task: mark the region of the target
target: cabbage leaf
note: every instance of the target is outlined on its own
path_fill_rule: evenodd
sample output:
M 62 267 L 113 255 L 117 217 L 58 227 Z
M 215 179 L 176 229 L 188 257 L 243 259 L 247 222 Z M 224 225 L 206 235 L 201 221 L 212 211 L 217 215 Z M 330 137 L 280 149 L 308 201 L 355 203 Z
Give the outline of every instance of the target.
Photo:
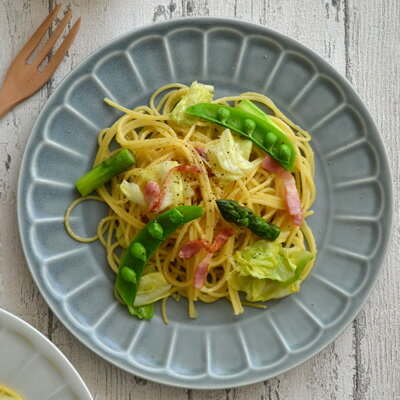
M 143 207 L 146 207 L 146 202 L 143 193 L 140 188 L 136 183 L 130 182 L 123 180 L 121 184 L 120 183 L 120 188 L 123 194 L 131 201 Z
M 245 292 L 248 301 L 264 301 L 285 296 L 296 292 L 300 289 L 301 279 L 301 274 L 308 262 L 313 259 L 313 255 L 308 251 L 297 247 L 287 248 L 283 248 L 281 243 L 270 242 L 265 240 L 260 240 L 242 250 L 238 250 L 233 256 L 232 261 L 234 268 L 230 273 L 228 279 L 229 285 L 237 290 Z
M 171 120 L 183 125 L 189 126 L 196 122 L 198 118 L 186 114 L 186 109 L 190 106 L 200 103 L 207 102 L 211 102 L 213 97 L 213 93 L 214 87 L 210 85 L 205 85 L 194 81 L 189 88 L 188 92 L 184 95 L 174 108 L 172 111 L 170 116 Z
M 250 140 L 238 138 L 236 135 L 234 136 L 229 129 L 225 129 L 221 134 L 219 139 L 207 146 L 208 163 L 214 174 L 222 181 L 232 181 L 237 180 L 247 175 L 248 172 L 254 167 L 254 163 L 249 161 L 252 146 L 252 142 Z
M 139 284 L 134 304 L 136 306 L 141 306 L 150 304 L 155 302 L 169 295 L 172 286 L 167 282 L 161 272 L 152 272 L 142 275 Z

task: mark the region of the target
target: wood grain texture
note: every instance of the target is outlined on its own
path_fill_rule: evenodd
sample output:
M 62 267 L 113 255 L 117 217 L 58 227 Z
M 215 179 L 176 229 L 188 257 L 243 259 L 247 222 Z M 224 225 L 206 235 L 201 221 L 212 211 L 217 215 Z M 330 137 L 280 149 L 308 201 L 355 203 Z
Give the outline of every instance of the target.
M 353 397 L 358 400 L 371 399 L 400 399 L 400 329 L 400 319 L 398 302 L 400 273 L 398 266 L 400 237 L 399 222 L 399 190 L 400 186 L 399 157 L 400 142 L 399 135 L 399 126 L 400 68 L 398 62 L 400 58 L 400 31 L 399 27 L 400 13 L 399 3 L 395 1 L 387 1 L 377 2 L 349 0 L 346 4 L 346 43 L 347 47 L 346 70 L 347 77 L 357 90 L 371 112 L 386 145 L 393 172 L 393 182 L 395 190 L 395 216 L 391 247 L 377 284 L 365 306 L 353 324 L 354 333 L 353 344 L 356 367 L 353 379 Z
M 75 0 L 63 3 L 85 18 L 79 37 L 51 81 L 37 95 L 20 105 L 0 121 L 0 255 L 2 262 L 0 269 L 0 306 L 20 316 L 50 338 L 76 367 L 96 400 L 148 400 L 173 399 L 182 400 L 269 399 L 273 400 L 322 399 L 400 399 L 400 316 L 398 311 L 400 242 L 399 213 L 396 212 L 392 244 L 378 283 L 358 317 L 335 342 L 309 361 L 287 373 L 261 383 L 237 389 L 209 391 L 195 391 L 171 388 L 137 378 L 105 362 L 83 346 L 68 332 L 47 307 L 31 278 L 23 256 L 18 234 L 16 214 L 16 193 L 19 168 L 24 147 L 35 119 L 47 99 L 64 76 L 89 54 L 104 43 L 138 26 L 184 16 L 206 15 L 238 18 L 258 23 L 276 29 L 301 41 L 322 55 L 351 81 L 372 113 L 386 143 L 393 170 L 394 186 L 396 190 L 395 209 L 400 209 L 399 137 L 400 51 L 400 3 L 396 0 L 200 0 Z M 54 0 L 0 0 L 0 34 L 3 39 L 0 45 L 0 80 L 11 61 L 54 4 Z

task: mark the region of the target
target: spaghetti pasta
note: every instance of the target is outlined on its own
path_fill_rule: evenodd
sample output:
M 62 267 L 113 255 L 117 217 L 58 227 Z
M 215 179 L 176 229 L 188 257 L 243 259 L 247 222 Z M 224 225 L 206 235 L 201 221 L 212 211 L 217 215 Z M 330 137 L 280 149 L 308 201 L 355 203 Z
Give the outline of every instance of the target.
M 5 399 L 12 400 L 10 399 L 17 400 L 23 400 L 23 398 L 14 391 L 10 389 L 10 388 L 3 385 L 0 385 L 0 400 L 2 399 L 7 400 Z
M 208 304 L 224 298 L 230 300 L 235 314 L 240 314 L 249 303 L 242 301 L 237 290 L 229 284 L 228 277 L 233 268 L 232 256 L 238 251 L 247 247 L 259 239 L 253 232 L 243 228 L 235 227 L 235 235 L 230 237 L 224 247 L 215 253 L 210 263 L 206 282 L 199 291 L 192 286 L 194 270 L 204 256 L 204 251 L 189 259 L 183 260 L 178 257 L 179 250 L 186 241 L 204 239 L 212 243 L 218 229 L 226 225 L 214 201 L 221 198 L 238 201 L 281 229 L 284 248 L 295 246 L 307 250 L 315 256 L 316 250 L 315 241 L 311 230 L 305 221 L 299 226 L 293 225 L 284 200 L 284 189 L 282 181 L 276 175 L 260 168 L 265 154 L 257 145 L 252 147 L 250 158 L 252 169 L 242 178 L 224 182 L 209 173 L 209 167 L 196 148 L 203 148 L 218 139 L 223 129 L 219 126 L 198 120 L 192 126 L 184 126 L 170 119 L 171 111 L 188 91 L 188 87 L 177 83 L 161 87 L 151 97 L 149 103 L 131 110 L 105 98 L 105 103 L 125 113 L 110 127 L 100 132 L 98 138 L 99 147 L 94 162 L 94 167 L 114 153 L 109 146 L 115 141 L 123 148 L 131 149 L 137 160 L 136 166 L 112 179 L 110 185 L 98 187 L 96 196 L 78 199 L 67 210 L 66 229 L 75 240 L 90 241 L 98 238 L 106 250 L 108 262 L 113 271 L 117 272 L 121 253 L 128 245 L 137 232 L 144 227 L 143 208 L 128 200 L 120 189 L 122 180 L 131 181 L 142 187 L 147 183 L 143 173 L 146 167 L 172 161 L 185 165 L 197 167 L 202 173 L 198 175 L 182 174 L 193 195 L 184 197 L 183 205 L 200 204 L 204 210 L 203 217 L 186 224 L 165 240 L 156 251 L 152 260 L 152 267 L 163 275 L 171 287 L 170 295 L 188 298 L 190 318 L 196 317 L 195 302 L 199 300 Z M 294 176 L 301 203 L 304 219 L 312 214 L 310 208 L 316 196 L 314 181 L 314 157 L 309 143 L 310 135 L 292 122 L 275 106 L 272 100 L 261 94 L 249 92 L 237 96 L 223 97 L 213 102 L 221 104 L 236 104 L 245 98 L 260 104 L 272 113 L 270 117 L 284 132 L 294 145 L 296 152 Z M 86 199 L 98 200 L 109 204 L 109 215 L 100 221 L 97 236 L 88 239 L 80 238 L 71 229 L 69 219 L 73 206 Z M 305 267 L 294 291 L 300 288 L 299 283 L 307 277 L 313 266 L 313 259 Z M 162 304 L 163 316 L 166 321 L 166 298 Z

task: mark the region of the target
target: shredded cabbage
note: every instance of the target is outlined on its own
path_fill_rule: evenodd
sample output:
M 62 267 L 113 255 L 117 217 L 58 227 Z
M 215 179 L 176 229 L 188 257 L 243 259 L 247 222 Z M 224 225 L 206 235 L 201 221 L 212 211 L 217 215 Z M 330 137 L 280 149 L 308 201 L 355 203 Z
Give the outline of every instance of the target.
M 283 297 L 289 294 L 297 292 L 300 288 L 301 278 L 301 273 L 308 262 L 312 260 L 313 256 L 310 252 L 297 247 L 287 248 L 283 248 L 281 243 L 271 242 L 264 240 L 260 240 L 242 250 L 236 252 L 231 260 L 234 266 L 233 271 L 229 274 L 228 281 L 232 287 L 247 294 L 247 300 L 252 301 L 265 301 L 270 299 Z
M 146 202 L 143 194 L 140 188 L 136 183 L 130 182 L 123 180 L 121 184 L 120 183 L 120 188 L 123 194 L 131 201 L 143 207 L 146 207 Z
M 212 142 L 207 148 L 207 154 L 210 167 L 217 177 L 222 180 L 229 181 L 237 180 L 247 175 L 247 174 L 254 166 L 253 162 L 249 161 L 252 145 L 252 141 L 245 139 L 241 139 L 233 135 L 229 129 L 225 129 L 221 134 L 219 140 Z
M 161 272 L 151 272 L 141 276 L 140 280 L 137 293 L 134 304 L 136 306 L 141 306 L 150 304 L 155 302 L 169 295 L 172 286 L 167 282 Z
M 210 85 L 205 85 L 194 81 L 191 85 L 187 93 L 181 99 L 175 107 L 171 113 L 170 118 L 177 123 L 189 126 L 193 124 L 196 120 L 196 118 L 187 114 L 186 113 L 186 109 L 190 106 L 200 103 L 205 102 L 211 102 L 213 97 L 213 93 L 214 87 Z

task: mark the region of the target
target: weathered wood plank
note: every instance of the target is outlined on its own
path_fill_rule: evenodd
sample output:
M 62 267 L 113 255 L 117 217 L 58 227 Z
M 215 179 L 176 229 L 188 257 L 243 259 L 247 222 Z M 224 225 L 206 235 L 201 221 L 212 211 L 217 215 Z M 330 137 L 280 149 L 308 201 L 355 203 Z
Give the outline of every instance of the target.
M 392 167 L 395 196 L 395 216 L 392 243 L 381 275 L 376 286 L 362 311 L 353 323 L 354 331 L 353 345 L 356 368 L 353 380 L 353 398 L 358 400 L 371 399 L 400 399 L 400 371 L 398 367 L 400 362 L 400 319 L 398 303 L 400 273 L 398 266 L 400 251 L 399 189 L 400 185 L 399 158 L 400 141 L 398 133 L 400 122 L 399 111 L 400 49 L 399 45 L 400 37 L 400 6 L 398 1 L 390 0 L 379 2 L 347 0 L 346 4 L 346 72 L 348 78 L 356 88 L 374 117 L 386 146 Z
M 19 240 L 16 212 L 16 194 L 18 174 L 22 155 L 28 135 L 34 120 L 34 116 L 38 114 L 47 99 L 46 90 L 42 91 L 6 115 L 0 122 L 0 216 L 3 227 L 0 231 L 0 256 L 3 262 L 0 271 L 0 306 L 22 317 L 35 326 L 47 333 L 47 317 L 48 309 L 34 284 L 26 265 Z M 37 27 L 47 13 L 48 7 L 48 2 L 44 0 L 35 2 L 13 1 L 0 2 L 0 24 L 1 34 L 3 39 L 0 46 L 0 80 L 2 80 L 9 65 Z

